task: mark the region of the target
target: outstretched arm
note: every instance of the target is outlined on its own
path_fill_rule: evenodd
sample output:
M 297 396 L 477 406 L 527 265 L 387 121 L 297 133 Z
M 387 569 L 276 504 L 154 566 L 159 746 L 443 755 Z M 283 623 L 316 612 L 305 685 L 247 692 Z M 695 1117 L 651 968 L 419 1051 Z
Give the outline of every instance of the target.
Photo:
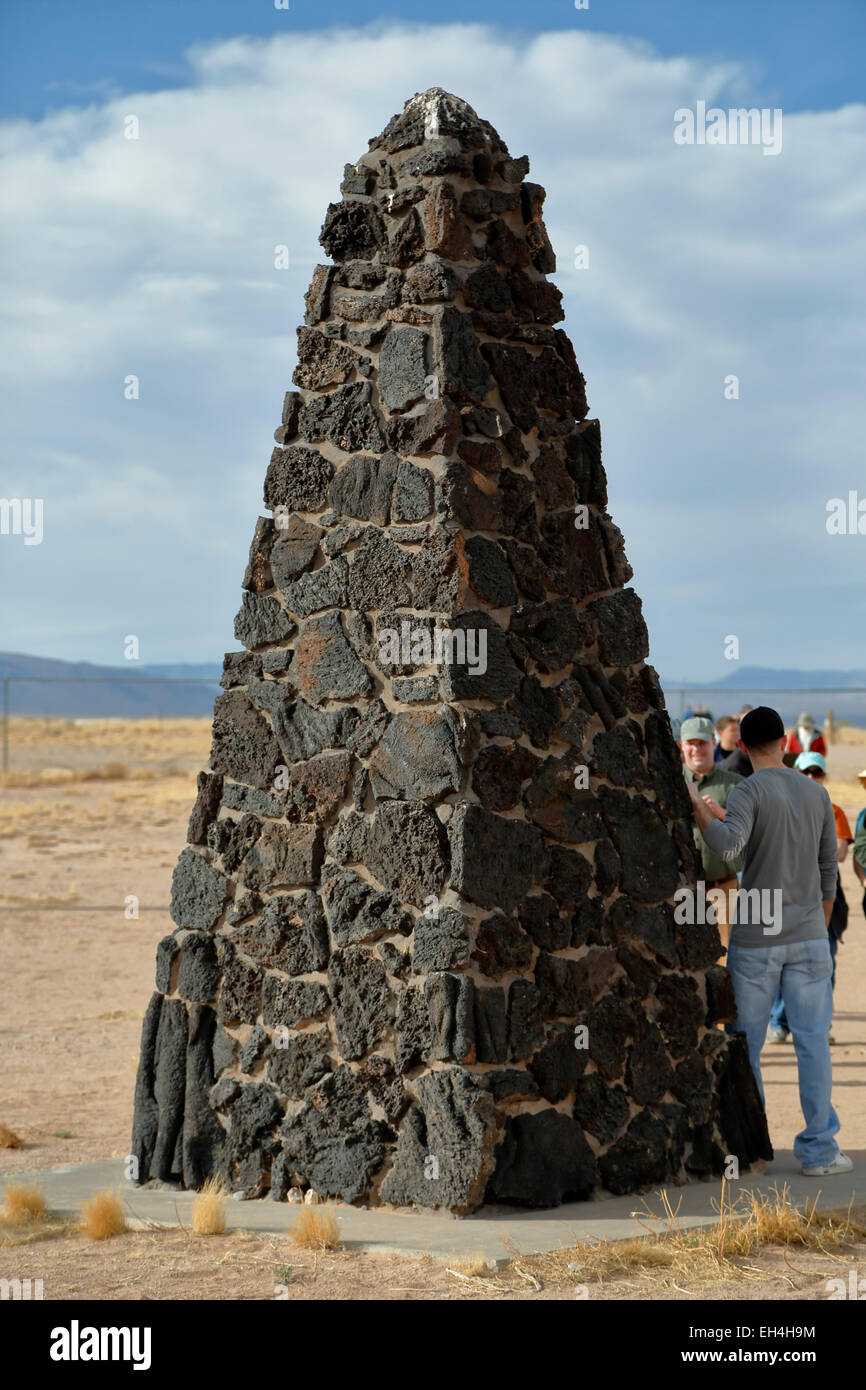
M 748 784 L 744 782 L 732 788 L 728 796 L 724 820 L 718 819 L 711 806 L 706 804 L 697 791 L 693 783 L 688 783 L 696 823 L 706 843 L 717 855 L 726 860 L 734 860 L 740 856 L 748 840 L 753 825 L 755 808 L 753 799 L 746 789 Z

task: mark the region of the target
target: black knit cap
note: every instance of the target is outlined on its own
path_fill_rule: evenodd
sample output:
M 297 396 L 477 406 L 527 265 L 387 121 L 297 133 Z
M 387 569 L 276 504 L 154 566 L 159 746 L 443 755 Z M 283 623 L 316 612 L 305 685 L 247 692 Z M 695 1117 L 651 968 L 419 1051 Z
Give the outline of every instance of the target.
M 765 706 L 757 706 L 743 716 L 740 725 L 740 737 L 746 748 L 757 748 L 781 739 L 785 734 L 785 728 L 782 719 L 776 710 Z

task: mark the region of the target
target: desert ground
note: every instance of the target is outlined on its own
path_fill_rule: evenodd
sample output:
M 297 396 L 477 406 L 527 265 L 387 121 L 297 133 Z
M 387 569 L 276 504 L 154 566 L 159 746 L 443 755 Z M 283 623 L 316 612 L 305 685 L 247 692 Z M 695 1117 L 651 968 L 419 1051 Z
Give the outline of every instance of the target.
M 195 776 L 208 757 L 210 720 L 73 721 L 18 718 L 10 722 L 10 769 L 0 780 L 0 1121 L 18 1137 L 21 1147 L 0 1147 L 0 1175 L 127 1155 L 141 1019 L 152 989 L 155 944 L 173 928 L 168 913 L 171 877 L 195 794 Z M 273 1298 L 274 1270 L 291 1264 L 288 1298 L 575 1298 L 574 1260 L 533 1267 L 526 1260 L 495 1274 L 406 1258 L 293 1250 L 285 1241 L 242 1233 L 198 1238 L 188 1231 L 138 1231 L 98 1244 L 49 1220 L 38 1241 L 26 1232 L 0 1232 L 3 1277 L 26 1277 L 37 1244 L 51 1298 Z M 866 1231 L 853 1226 L 843 1254 L 763 1243 L 719 1267 L 676 1261 L 611 1258 L 593 1284 L 592 1298 L 824 1298 L 826 1277 L 866 1261 Z M 850 908 L 850 924 L 838 957 L 833 1050 L 836 1106 L 842 1122 L 840 1141 L 849 1151 L 866 1149 L 866 1006 L 866 927 L 859 890 L 849 861 L 841 873 Z M 788 1149 L 801 1122 L 793 1047 L 767 1047 L 764 1068 L 771 1136 L 778 1147 Z M 830 750 L 828 790 L 852 821 L 866 800 L 855 775 L 866 765 L 866 731 L 842 729 Z M 130 900 L 138 901 L 138 917 L 129 915 Z

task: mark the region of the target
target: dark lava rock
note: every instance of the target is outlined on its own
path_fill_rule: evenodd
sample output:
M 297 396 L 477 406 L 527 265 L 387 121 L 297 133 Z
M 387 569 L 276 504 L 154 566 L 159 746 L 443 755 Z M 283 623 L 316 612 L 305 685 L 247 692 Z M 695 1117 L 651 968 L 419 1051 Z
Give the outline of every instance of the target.
M 622 861 L 621 887 L 623 892 L 641 902 L 655 902 L 671 897 L 678 884 L 679 866 L 675 849 L 667 827 L 655 807 L 641 796 L 630 796 L 625 792 L 602 787 L 598 796 L 610 836 Z
M 391 327 L 384 340 L 380 349 L 378 382 L 380 395 L 384 406 L 390 412 L 404 410 L 424 397 L 427 374 L 426 351 L 427 335 L 418 329 L 409 327 Z
M 467 540 L 464 547 L 468 569 L 470 585 L 479 599 L 495 608 L 517 604 L 517 593 L 511 570 L 502 550 L 496 543 L 481 536 L 474 536 Z
M 445 708 L 444 713 L 422 711 L 394 714 L 382 739 L 374 752 L 369 764 L 373 793 L 376 798 L 396 797 L 411 800 L 428 800 L 460 789 L 463 769 L 460 747 L 461 738 L 458 719 L 453 710 Z
M 532 776 L 539 764 L 539 759 L 527 749 L 519 745 L 510 747 L 495 746 L 482 749 L 475 759 L 472 784 L 481 804 L 488 810 L 494 812 L 508 811 L 516 805 L 520 797 L 521 786 Z
M 230 941 L 223 941 L 220 951 L 220 961 L 222 972 L 218 1010 L 218 1019 L 221 1024 L 229 1026 L 244 1023 L 255 1024 L 261 1007 L 263 974 L 261 970 L 241 959 Z
M 544 953 L 539 954 L 535 969 L 535 979 L 541 998 L 544 1017 L 548 1019 L 559 1017 L 573 1018 L 585 1011 L 618 974 L 619 966 L 614 953 L 606 948 L 592 948 L 579 958 L 566 958 Z M 602 1039 L 600 1015 L 599 1020 L 599 1047 Z
M 408 1111 L 399 1132 L 393 1166 L 381 1188 L 381 1200 L 397 1205 L 441 1206 L 456 1211 L 469 1211 L 481 1203 L 494 1165 L 494 1148 L 499 1135 L 499 1124 L 492 1097 L 483 1089 L 478 1079 L 457 1067 L 426 1073 L 413 1084 L 418 1101 Z
M 641 1111 L 633 1118 L 623 1136 L 599 1159 L 599 1170 L 605 1187 L 615 1195 L 631 1193 L 646 1185 L 662 1182 L 669 1176 L 671 1171 L 668 1154 L 668 1131 L 663 1121 L 654 1117 L 647 1111 Z
M 397 1053 L 396 1062 L 398 1071 L 404 1073 L 424 1063 L 430 1054 L 432 1046 L 432 1032 L 427 1001 L 420 990 L 406 988 L 400 993 L 394 1027 L 397 1043 Z
M 223 775 L 199 771 L 197 778 L 197 795 L 190 818 L 187 833 L 187 843 L 201 845 L 205 844 L 208 826 L 217 816 L 223 792 Z
M 322 872 L 322 896 L 328 916 L 334 941 L 338 948 L 376 939 L 383 935 L 395 933 L 408 934 L 412 928 L 412 918 L 394 899 L 391 894 L 377 890 L 349 869 L 339 869 L 329 865 Z
M 194 850 L 186 848 L 180 855 L 173 874 L 170 907 L 171 919 L 180 927 L 211 930 L 219 919 L 228 894 L 228 882 L 224 875 L 209 865 L 203 857 Z
M 274 542 L 271 551 L 270 560 L 274 583 L 283 590 L 309 568 L 312 563 L 323 534 L 320 527 L 310 524 L 295 513 L 287 518 L 285 526 L 277 528 Z
M 589 1132 L 602 1143 L 608 1144 L 626 1123 L 629 1113 L 628 1095 L 622 1087 L 609 1085 L 598 1072 L 594 1072 L 578 1081 L 575 1092 L 574 1117 L 584 1130 Z
M 508 1000 L 508 1037 L 509 1059 L 517 1061 L 531 1057 L 543 1040 L 543 1034 L 540 991 L 535 984 L 527 980 L 516 979 L 510 984 Z
M 388 801 L 378 807 L 371 823 L 366 846 L 366 865 L 374 877 L 401 900 L 422 907 L 430 895 L 437 896 L 446 883 L 449 859 L 445 831 L 435 815 L 424 803 Z
M 697 1046 L 701 1029 L 705 1024 L 705 1008 L 696 983 L 692 978 L 668 974 L 657 983 L 656 994 L 660 1007 L 656 1020 L 674 1056 L 681 1057 Z
M 322 833 L 317 826 L 304 823 L 298 824 L 269 823 L 264 826 L 261 835 L 244 860 L 244 880 L 247 887 L 255 891 L 269 891 L 277 887 L 310 885 L 316 882 L 323 855 Z
M 474 1011 L 473 982 L 467 975 L 436 972 L 427 976 L 424 981 L 423 992 L 429 1008 L 432 1040 L 432 1055 L 436 1060 L 469 1061 L 474 1047 Z
M 275 1040 L 268 1054 L 268 1079 L 276 1088 L 290 1099 L 301 1100 L 307 1088 L 313 1085 L 331 1070 L 330 1052 L 331 1040 L 326 1028 L 314 1028 L 289 1034 L 282 1040 Z
M 598 1181 L 596 1160 L 579 1127 L 571 1118 L 552 1109 L 537 1113 L 509 1117 L 503 1143 L 497 1154 L 496 1168 L 487 1191 L 487 1200 L 509 1202 L 528 1207 L 553 1207 L 569 1199 L 582 1200 L 588 1198 Z
M 304 447 L 274 448 L 266 476 L 264 488 L 264 503 L 272 510 L 282 506 L 290 511 L 317 512 L 326 506 L 328 485 L 334 472 L 333 464 L 315 449 Z
M 477 929 L 475 944 L 472 956 L 482 974 L 494 980 L 508 973 L 522 973 L 528 969 L 534 953 L 532 941 L 516 921 L 501 914 L 496 914 L 481 922 Z
M 236 781 L 264 790 L 272 789 L 276 769 L 281 761 L 281 751 L 269 723 L 253 706 L 243 691 L 236 688 L 218 696 L 215 702 L 210 765 L 212 769 Z
M 349 516 L 371 521 L 380 526 L 387 525 L 390 517 L 392 492 L 396 480 L 399 460 L 392 454 L 384 454 L 380 460 L 364 455 L 355 455 L 336 473 L 329 487 L 329 504 L 337 516 Z
M 434 487 L 433 476 L 428 469 L 418 467 L 406 459 L 399 463 L 393 496 L 391 514 L 394 522 L 418 522 L 429 516 L 433 510 Z
M 346 1067 L 339 1067 L 308 1090 L 304 1107 L 298 1113 L 285 1118 L 281 1132 L 283 1153 L 290 1168 L 300 1174 L 319 1195 L 336 1197 L 348 1202 L 356 1201 L 364 1192 L 374 1171 L 381 1165 L 384 1155 L 381 1125 L 371 1118 L 367 1101 L 356 1075 Z
M 266 594 L 247 593 L 243 594 L 242 605 L 235 619 L 234 636 L 249 648 L 287 640 L 295 630 L 295 625 L 276 598 Z
M 552 1104 L 558 1104 L 572 1092 L 585 1070 L 588 1060 L 588 1049 L 578 1046 L 574 1028 L 567 1023 L 550 1025 L 546 1031 L 546 1040 L 543 1046 L 537 1051 L 530 1064 L 530 1070 L 538 1085 L 541 1095 Z
M 311 891 L 296 896 L 280 895 L 267 900 L 258 921 L 240 930 L 234 938 L 245 954 L 263 966 L 294 976 L 324 969 L 328 961 L 329 945 L 326 920 L 318 894 Z
M 464 915 L 451 907 L 435 907 L 429 916 L 426 911 L 416 919 L 412 936 L 412 970 L 424 973 L 447 970 L 465 965 L 469 958 L 469 925 Z
M 345 635 L 339 613 L 333 612 L 302 624 L 290 670 L 290 679 L 304 697 L 314 705 L 330 699 L 349 699 L 370 694 L 373 689 L 371 677 Z
M 325 1012 L 329 1006 L 328 992 L 320 983 L 294 979 L 285 979 L 270 973 L 265 975 L 262 994 L 262 1020 L 269 1027 L 282 1026 L 292 1028 L 307 1020 L 313 1019 Z
M 476 805 L 468 804 L 457 808 L 448 826 L 452 862 L 451 886 L 486 908 L 500 907 L 507 911 L 514 909 L 544 872 L 545 862 L 543 841 L 539 830 L 523 822 L 496 816 Z
M 340 1055 L 347 1060 L 360 1058 L 377 1042 L 384 1037 L 393 1017 L 393 998 L 387 984 L 384 968 L 376 957 L 361 947 L 334 952 L 328 967 L 328 981 Z
M 299 413 L 299 432 L 310 441 L 325 440 L 346 452 L 367 450 L 381 454 L 386 447 L 381 418 L 371 400 L 371 387 L 369 382 L 362 381 L 339 387 L 327 394 L 311 398 Z M 305 508 L 298 505 L 296 510 L 315 510 L 312 506 Z
M 659 1102 L 673 1084 L 674 1075 L 661 1032 L 655 1025 L 641 1018 L 638 1022 L 634 1046 L 630 1050 L 626 1072 L 626 1087 L 630 1095 L 638 1105 L 643 1106 Z
M 407 554 L 385 535 L 371 528 L 367 530 L 352 557 L 348 588 L 350 606 L 360 611 L 382 608 L 394 604 L 398 605 L 411 603 L 411 562 Z
M 208 1003 L 216 999 L 220 977 L 216 950 L 212 936 L 195 932 L 179 933 L 176 939 L 181 952 L 177 984 L 177 992 L 181 998 L 198 1003 Z

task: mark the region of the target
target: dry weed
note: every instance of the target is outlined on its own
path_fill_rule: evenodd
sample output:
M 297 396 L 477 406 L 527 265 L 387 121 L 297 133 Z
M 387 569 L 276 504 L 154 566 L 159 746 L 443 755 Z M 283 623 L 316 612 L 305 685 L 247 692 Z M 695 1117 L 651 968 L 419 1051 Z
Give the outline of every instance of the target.
M 120 1195 L 110 1190 L 105 1190 L 84 1201 L 81 1206 L 81 1232 L 94 1240 L 104 1240 L 124 1233 L 127 1229 Z
M 9 1127 L 4 1123 L 0 1123 L 0 1148 L 15 1149 L 19 1149 L 23 1147 L 22 1142 L 18 1135 Z
M 40 1189 L 31 1185 L 11 1183 L 5 1187 L 3 1207 L 0 1211 L 0 1219 L 6 1226 L 21 1226 L 42 1221 L 45 1216 L 45 1198 Z
M 290 1233 L 294 1244 L 303 1248 L 332 1251 L 337 1250 L 341 1244 L 338 1219 L 332 1208 L 328 1205 L 314 1206 L 301 1205 L 298 1212 L 298 1218 Z
M 201 1235 L 219 1235 L 224 1233 L 226 1225 L 226 1216 L 225 1211 L 226 1193 L 220 1178 L 209 1178 L 203 1185 L 194 1201 L 192 1211 L 192 1228 L 195 1233 Z
M 695 1290 L 711 1284 L 740 1283 L 751 1278 L 772 1279 L 772 1274 L 735 1262 L 766 1247 L 795 1245 L 829 1254 L 866 1237 L 866 1226 L 850 1209 L 842 1214 L 817 1212 L 817 1198 L 800 1208 L 793 1204 L 787 1184 L 766 1194 L 746 1191 L 733 1201 L 723 1179 L 719 1201 L 713 1204 L 719 1219 L 704 1226 L 684 1228 L 679 1221 L 681 1198 L 674 1207 L 666 1189 L 659 1194 L 660 1211 L 653 1211 L 644 1198 L 642 1211 L 631 1213 L 645 1234 L 630 1240 L 608 1241 L 591 1237 L 555 1251 L 526 1256 L 506 1241 L 506 1247 L 513 1258 L 509 1269 L 516 1272 L 516 1265 L 551 1286 L 603 1283 L 613 1276 L 654 1274 L 661 1285 L 681 1291 L 685 1281 Z

